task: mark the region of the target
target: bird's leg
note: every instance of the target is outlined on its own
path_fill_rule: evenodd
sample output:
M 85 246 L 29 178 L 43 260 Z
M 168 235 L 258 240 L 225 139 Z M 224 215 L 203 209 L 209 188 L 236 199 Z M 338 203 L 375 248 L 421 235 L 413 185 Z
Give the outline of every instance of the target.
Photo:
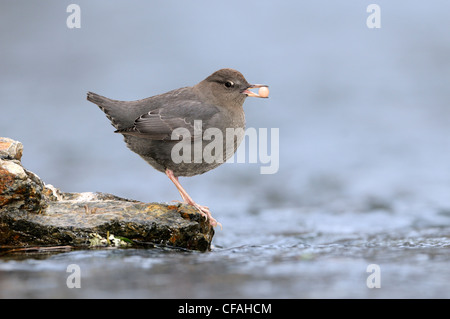
M 215 220 L 212 216 L 210 211 L 208 207 L 200 205 L 194 202 L 194 201 L 182 186 L 178 180 L 178 177 L 174 176 L 173 172 L 169 169 L 166 169 L 165 172 L 169 179 L 174 183 L 178 190 L 184 202 L 195 207 L 200 213 L 202 215 L 209 220 L 209 223 L 214 227 L 218 225 L 222 228 L 222 225 Z

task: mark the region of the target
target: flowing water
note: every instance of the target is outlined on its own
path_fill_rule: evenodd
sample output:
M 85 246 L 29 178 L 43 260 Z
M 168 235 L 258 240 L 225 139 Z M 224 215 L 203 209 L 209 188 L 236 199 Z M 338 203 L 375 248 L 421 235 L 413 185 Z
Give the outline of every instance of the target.
M 100 191 L 147 202 L 179 200 L 176 189 L 167 178 L 129 151 L 99 109 L 85 100 L 87 90 L 121 100 L 138 99 L 197 82 L 222 66 L 239 69 L 250 82 L 270 85 L 270 99 L 246 99 L 245 108 L 248 128 L 267 129 L 270 159 L 280 168 L 273 174 L 261 174 L 260 168 L 268 165 L 258 148 L 257 163 L 228 163 L 204 175 L 180 180 L 195 201 L 209 206 L 224 230 L 216 229 L 212 252 L 202 253 L 167 248 L 82 250 L 14 254 L 0 257 L 0 298 L 35 298 L 450 298 L 450 257 L 450 73 L 449 2 L 414 3 L 402 1 L 377 1 L 381 9 L 381 29 L 369 29 L 366 24 L 368 3 L 354 3 L 349 1 L 285 2 L 262 1 L 253 7 L 234 0 L 219 5 L 204 1 L 194 3 L 129 1 L 110 3 L 106 1 L 77 1 L 81 9 L 81 29 L 69 29 L 66 25 L 66 4 L 60 2 L 0 4 L 0 85 L 0 134 L 24 143 L 23 165 L 47 182 L 67 192 Z M 67 287 L 68 265 L 79 265 L 81 289 Z M 279 139 L 270 133 L 272 128 L 279 128 Z

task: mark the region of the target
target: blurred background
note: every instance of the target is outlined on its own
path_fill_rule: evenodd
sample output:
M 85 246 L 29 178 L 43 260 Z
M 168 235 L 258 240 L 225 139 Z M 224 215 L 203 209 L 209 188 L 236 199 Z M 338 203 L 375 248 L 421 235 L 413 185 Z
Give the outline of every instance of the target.
M 322 232 L 338 236 L 322 238 L 318 242 L 336 242 L 352 234 L 359 238 L 363 234 L 387 234 L 391 231 L 425 229 L 429 233 L 449 226 L 450 206 L 450 25 L 448 1 L 375 1 L 381 7 L 381 29 L 369 29 L 366 24 L 368 1 L 260 1 L 253 3 L 232 0 L 221 3 L 208 1 L 75 1 L 81 7 L 81 29 L 69 29 L 66 25 L 68 0 L 0 2 L 0 135 L 21 141 L 24 145 L 23 165 L 49 183 L 66 192 L 100 191 L 147 202 L 162 202 L 180 199 L 177 190 L 165 175 L 156 171 L 128 149 L 102 112 L 85 98 L 88 90 L 118 100 L 134 100 L 195 84 L 220 68 L 229 67 L 241 71 L 250 83 L 268 83 L 271 94 L 268 100 L 248 98 L 244 105 L 248 127 L 280 129 L 280 161 L 278 174 L 260 175 L 260 164 L 229 163 L 203 175 L 180 180 L 196 202 L 209 206 L 215 218 L 224 225 L 224 231 L 216 233 L 215 244 L 220 248 L 265 244 L 296 245 L 303 232 L 312 234 L 311 245 Z M 449 246 L 446 232 L 437 236 L 444 239 L 444 247 Z

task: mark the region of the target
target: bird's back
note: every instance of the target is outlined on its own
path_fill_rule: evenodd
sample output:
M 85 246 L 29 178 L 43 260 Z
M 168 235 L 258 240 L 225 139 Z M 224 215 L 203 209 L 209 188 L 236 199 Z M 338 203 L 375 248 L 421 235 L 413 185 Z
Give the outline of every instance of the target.
M 132 126 L 137 118 L 150 111 L 170 104 L 170 100 L 175 98 L 180 95 L 186 95 L 188 99 L 190 94 L 188 88 L 182 88 L 173 90 L 166 93 L 139 100 L 131 101 L 124 101 L 114 100 L 89 91 L 87 95 L 87 100 L 99 106 L 99 107 L 106 115 L 116 129 L 119 130 L 125 129 Z

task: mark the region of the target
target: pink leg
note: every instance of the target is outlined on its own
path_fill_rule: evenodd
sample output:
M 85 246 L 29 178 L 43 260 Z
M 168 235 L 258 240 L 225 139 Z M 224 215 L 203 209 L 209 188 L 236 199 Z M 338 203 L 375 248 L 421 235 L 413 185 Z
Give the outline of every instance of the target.
M 169 179 L 174 183 L 178 190 L 184 202 L 195 207 L 207 220 L 209 220 L 210 225 L 214 227 L 218 225 L 222 228 L 222 225 L 215 220 L 212 216 L 208 207 L 204 206 L 202 206 L 194 202 L 194 201 L 184 189 L 178 180 L 178 177 L 174 176 L 173 172 L 171 170 L 167 169 L 166 168 L 165 172 Z

